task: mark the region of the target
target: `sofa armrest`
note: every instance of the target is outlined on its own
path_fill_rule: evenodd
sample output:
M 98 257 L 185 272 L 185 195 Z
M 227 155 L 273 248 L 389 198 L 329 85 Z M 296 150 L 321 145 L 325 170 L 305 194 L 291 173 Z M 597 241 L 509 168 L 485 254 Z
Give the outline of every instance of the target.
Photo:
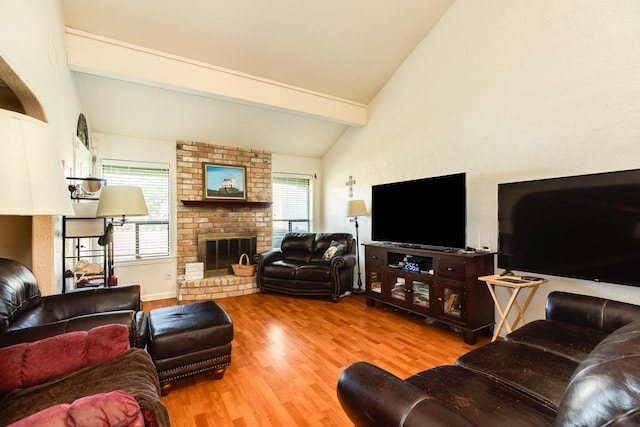
M 340 376 L 337 389 L 338 398 L 346 413 L 356 426 L 391 426 L 414 427 L 427 425 L 432 426 L 457 426 L 464 427 L 473 425 L 469 421 L 432 398 L 417 388 L 388 372 L 367 362 L 356 362 L 347 367 Z
M 122 325 L 107 324 L 85 331 L 80 331 L 62 334 L 33 342 L 19 344 L 0 349 L 0 360 L 4 360 L 0 368 L 0 391 L 6 392 L 14 389 L 27 387 L 53 380 L 86 367 L 95 365 L 115 358 L 130 348 L 128 329 Z
M 95 327 L 108 324 L 121 324 L 129 327 L 130 339 L 130 345 L 133 347 L 143 347 L 146 342 L 145 337 L 140 337 L 140 333 L 138 327 L 138 323 L 144 323 L 142 332 L 146 334 L 146 321 L 140 319 L 140 313 L 144 316 L 144 312 L 135 312 L 131 310 L 122 310 L 112 312 L 92 314 L 35 326 L 22 328 L 0 333 L 0 348 L 26 342 L 33 342 L 38 340 L 63 334 L 68 332 L 81 331 L 87 331 Z M 139 339 L 144 340 L 144 344 L 140 345 Z
M 123 285 L 114 287 L 85 289 L 73 292 L 62 294 L 58 294 L 42 297 L 41 302 L 42 307 L 58 320 L 66 319 L 78 316 L 97 313 L 121 310 L 141 311 L 140 289 L 140 285 Z
M 253 258 L 256 265 L 256 284 L 258 288 L 263 288 L 263 274 L 265 265 L 267 265 L 283 258 L 283 252 L 279 249 L 273 249 L 268 251 L 256 254 L 255 254 Z
M 572 323 L 584 327 L 600 330 L 609 333 L 627 324 L 640 319 L 640 306 L 592 296 L 582 295 L 558 291 L 554 291 L 549 294 L 546 301 L 546 319 Z
M 282 259 L 284 253 L 279 249 L 273 249 L 268 251 L 260 253 L 254 255 L 254 261 L 258 266 L 258 267 L 266 265 L 278 260 Z
M 136 330 L 135 328 L 136 334 L 135 341 L 131 343 L 131 346 L 143 349 L 145 348 L 148 341 L 149 335 L 147 316 L 144 311 L 139 311 L 135 313 L 134 321 Z
M 355 267 L 357 261 L 356 254 L 348 254 L 344 254 L 336 256 L 332 258 L 331 263 L 332 268 L 341 269 L 346 269 Z

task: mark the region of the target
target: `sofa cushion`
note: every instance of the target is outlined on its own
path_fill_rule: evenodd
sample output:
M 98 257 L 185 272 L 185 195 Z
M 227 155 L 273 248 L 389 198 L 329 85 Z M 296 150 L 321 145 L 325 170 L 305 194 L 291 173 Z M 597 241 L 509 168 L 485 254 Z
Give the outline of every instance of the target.
M 600 342 L 610 334 L 600 330 L 585 327 L 572 323 L 550 320 L 537 320 L 526 324 L 504 337 L 505 341 L 522 343 L 549 352 L 571 359 L 578 363 L 585 359 L 587 356 L 596 346 Z
M 315 234 L 311 233 L 288 233 L 283 236 L 281 244 L 281 249 L 283 253 L 283 258 L 292 262 L 299 263 L 305 263 L 309 262 L 314 249 L 314 242 Z
M 329 246 L 324 253 L 322 257 L 322 263 L 330 263 L 333 258 L 341 255 L 345 253 L 347 246 L 334 240 L 332 240 Z
M 636 305 L 593 296 L 574 294 L 558 291 L 553 291 L 548 295 L 546 305 L 546 319 L 576 324 L 610 333 L 631 322 L 640 320 L 640 306 Z
M 15 317 L 26 310 L 38 304 L 41 298 L 40 291 L 35 278 L 31 271 L 25 266 L 15 261 L 4 258 L 0 258 L 0 331 L 4 331 Z
M 273 278 L 286 279 L 291 280 L 295 278 L 296 269 L 299 264 L 295 262 L 291 262 L 286 260 L 279 260 L 272 263 L 265 265 L 263 269 L 263 276 Z
M 110 324 L 93 328 L 87 332 L 83 331 L 72 332 L 29 343 L 19 344 L 0 349 L 0 391 L 9 391 L 14 389 L 27 387 L 54 379 L 88 366 L 92 366 L 114 358 L 123 353 L 129 348 L 129 328 L 123 325 Z
M 579 363 L 563 357 L 537 348 L 514 342 L 495 341 L 465 354 L 457 360 L 456 365 L 476 371 L 521 392 L 539 401 L 550 408 L 557 409 L 560 403 L 564 391 L 573 373 Z
M 421 390 L 427 395 L 466 418 L 475 425 L 496 427 L 501 426 L 547 426 L 552 425 L 555 415 L 554 411 L 536 400 L 516 392 L 505 384 L 471 370 L 456 366 L 438 366 L 410 377 L 405 381 Z
M 615 331 L 601 342 L 577 368 L 566 390 L 559 409 L 555 425 L 596 426 L 640 425 L 640 377 L 636 373 L 640 364 L 640 320 L 626 325 Z
M 144 427 L 145 421 L 137 401 L 129 394 L 121 390 L 111 392 L 92 395 L 78 399 L 69 404 L 57 404 L 9 425 L 9 427 L 93 427 Z
M 315 282 L 331 282 L 331 270 L 329 264 L 308 264 L 306 265 L 301 265 L 296 268 L 295 276 L 296 280 L 302 281 Z

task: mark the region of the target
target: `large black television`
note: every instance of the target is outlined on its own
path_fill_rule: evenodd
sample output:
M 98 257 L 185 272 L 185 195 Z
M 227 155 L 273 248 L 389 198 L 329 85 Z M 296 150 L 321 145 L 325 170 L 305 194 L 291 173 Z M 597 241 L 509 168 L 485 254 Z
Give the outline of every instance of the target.
M 614 172 L 498 184 L 498 267 L 508 271 L 515 270 L 610 283 L 640 286 L 640 169 Z
M 441 250 L 465 248 L 466 242 L 466 173 L 455 174 L 382 184 L 372 186 L 371 212 L 372 222 L 372 240 L 385 243 L 405 244 L 427 249 Z

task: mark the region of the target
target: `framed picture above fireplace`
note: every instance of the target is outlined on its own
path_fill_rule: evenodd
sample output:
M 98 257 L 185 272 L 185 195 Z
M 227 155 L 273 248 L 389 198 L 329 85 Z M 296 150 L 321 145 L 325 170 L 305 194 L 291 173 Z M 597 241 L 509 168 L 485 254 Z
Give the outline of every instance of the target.
M 244 167 L 240 166 L 221 165 L 211 164 L 203 164 L 203 193 L 206 200 L 246 200 L 246 172 Z

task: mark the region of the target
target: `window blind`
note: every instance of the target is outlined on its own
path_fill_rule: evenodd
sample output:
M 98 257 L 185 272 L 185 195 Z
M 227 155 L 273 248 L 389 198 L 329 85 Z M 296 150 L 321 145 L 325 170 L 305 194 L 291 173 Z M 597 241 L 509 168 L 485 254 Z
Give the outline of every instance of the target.
M 149 212 L 148 216 L 127 218 L 124 225 L 114 227 L 114 257 L 116 261 L 139 259 L 154 257 L 166 256 L 170 255 L 170 207 L 169 200 L 170 180 L 168 164 L 109 160 L 102 160 L 102 177 L 107 180 L 107 185 L 132 185 L 141 187 Z
M 310 232 L 312 220 L 311 215 L 311 176 L 307 176 L 283 174 L 274 174 L 272 178 L 273 198 L 273 203 L 272 207 L 273 211 L 273 247 L 276 248 L 280 247 L 283 235 L 288 232 Z

